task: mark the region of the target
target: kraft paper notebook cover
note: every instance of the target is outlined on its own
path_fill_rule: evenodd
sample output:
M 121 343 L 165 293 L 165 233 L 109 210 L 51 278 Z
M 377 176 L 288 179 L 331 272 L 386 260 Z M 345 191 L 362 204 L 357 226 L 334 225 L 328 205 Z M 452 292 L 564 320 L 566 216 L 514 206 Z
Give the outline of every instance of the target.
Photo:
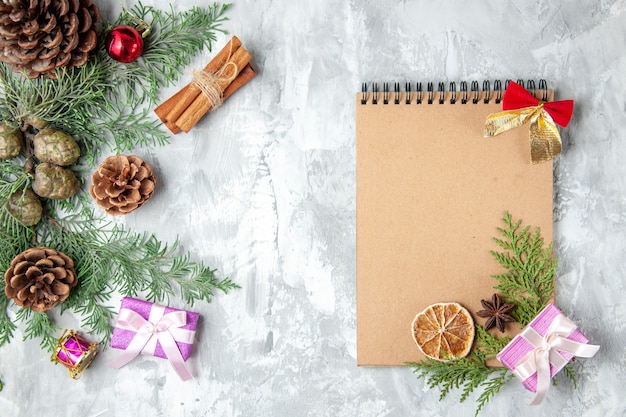
M 367 366 L 395 366 L 425 358 L 413 340 L 411 327 L 414 316 L 431 304 L 438 302 L 458 302 L 471 312 L 476 323 L 485 324 L 475 313 L 482 308 L 480 299 L 490 299 L 497 282 L 490 276 L 504 272 L 489 252 L 501 249 L 492 241 L 506 211 L 525 225 L 541 228 L 541 233 L 547 243 L 552 241 L 553 225 L 552 162 L 531 165 L 528 127 L 523 126 L 495 137 L 483 138 L 485 120 L 488 115 L 503 110 L 497 99 L 502 91 L 459 91 L 453 94 L 450 87 L 424 93 L 401 91 L 398 84 L 392 91 L 369 92 L 364 84 L 365 92 L 356 94 L 357 165 L 357 364 Z

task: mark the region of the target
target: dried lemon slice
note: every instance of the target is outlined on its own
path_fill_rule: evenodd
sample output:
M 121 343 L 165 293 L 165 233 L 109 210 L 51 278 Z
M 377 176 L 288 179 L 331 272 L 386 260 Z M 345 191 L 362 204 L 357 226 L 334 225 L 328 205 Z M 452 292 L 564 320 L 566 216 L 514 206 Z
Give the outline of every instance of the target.
M 412 326 L 413 338 L 420 349 L 427 357 L 441 361 L 451 358 L 458 358 L 465 357 L 471 349 L 475 333 L 473 320 L 469 312 L 458 303 L 437 303 L 429 306 L 415 317 Z

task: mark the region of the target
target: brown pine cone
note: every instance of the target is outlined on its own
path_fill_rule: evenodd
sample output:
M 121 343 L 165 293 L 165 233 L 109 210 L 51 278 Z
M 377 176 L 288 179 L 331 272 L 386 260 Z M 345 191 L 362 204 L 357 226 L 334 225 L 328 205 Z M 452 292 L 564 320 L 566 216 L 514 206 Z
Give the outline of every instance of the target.
M 15 72 L 25 72 L 29 78 L 36 78 L 41 75 L 56 79 L 55 68 L 80 66 L 87 62 L 88 54 L 97 46 L 97 35 L 96 24 L 100 19 L 99 8 L 90 0 L 0 0 L 0 60 L 10 65 Z
M 92 185 L 89 190 L 91 196 L 100 207 L 104 208 L 107 213 L 113 216 L 127 214 L 140 207 L 152 196 L 156 182 L 151 166 L 135 155 L 116 155 L 106 158 L 92 176 Z
M 49 310 L 59 303 L 63 302 L 68 298 L 70 291 L 78 282 L 73 261 L 64 253 L 45 247 L 29 249 L 16 256 L 12 261 L 4 276 L 5 280 L 5 293 L 7 297 L 12 299 L 19 307 L 30 308 L 34 311 L 41 312 Z

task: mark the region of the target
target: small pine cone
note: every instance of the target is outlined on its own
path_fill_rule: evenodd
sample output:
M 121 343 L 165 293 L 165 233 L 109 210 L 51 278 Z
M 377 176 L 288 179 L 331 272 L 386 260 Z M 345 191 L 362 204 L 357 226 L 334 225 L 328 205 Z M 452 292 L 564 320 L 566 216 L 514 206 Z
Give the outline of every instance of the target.
M 0 60 L 10 65 L 15 72 L 25 72 L 29 78 L 36 78 L 41 75 L 52 78 L 56 77 L 56 68 L 81 66 L 88 60 L 88 54 L 97 46 L 97 33 L 96 24 L 100 19 L 99 8 L 90 0 L 1 0 L 0 5 Z
M 49 310 L 59 303 L 63 302 L 68 298 L 70 291 L 78 283 L 73 260 L 63 253 L 46 247 L 30 248 L 16 256 L 11 262 L 9 267 L 4 275 L 5 281 L 5 294 L 19 306 L 25 308 L 30 308 L 34 311 L 41 312 Z
M 41 219 L 43 210 L 41 202 L 38 196 L 30 189 L 23 190 L 25 191 L 19 190 L 13 194 L 9 200 L 8 207 L 10 213 L 23 224 L 26 226 L 32 226 L 38 223 Z
M 90 194 L 97 204 L 109 214 L 115 216 L 129 213 L 143 205 L 152 196 L 156 182 L 151 166 L 135 155 L 117 155 L 106 158 L 92 176 L 92 185 L 89 190 Z
M 74 173 L 69 169 L 48 163 L 42 163 L 37 166 L 32 184 L 33 191 L 40 197 L 59 200 L 69 198 L 75 195 L 80 190 L 80 183 Z
M 22 147 L 23 137 L 20 130 L 10 126 L 2 122 L 0 124 L 0 160 L 5 160 L 13 158 L 19 155 Z
M 70 135 L 62 131 L 51 128 L 44 128 L 37 133 L 33 138 L 34 150 L 35 156 L 42 162 L 46 162 L 61 166 L 67 166 L 75 163 L 80 155 L 80 149 L 78 145 Z

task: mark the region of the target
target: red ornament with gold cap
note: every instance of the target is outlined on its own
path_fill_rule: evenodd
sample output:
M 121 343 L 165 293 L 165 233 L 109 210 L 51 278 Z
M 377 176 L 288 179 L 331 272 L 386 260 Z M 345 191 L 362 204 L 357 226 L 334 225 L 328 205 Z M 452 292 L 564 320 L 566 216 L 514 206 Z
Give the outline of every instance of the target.
M 144 43 L 142 35 L 138 30 L 133 27 L 125 25 L 113 27 L 108 34 L 106 40 L 106 44 L 107 52 L 112 59 L 122 63 L 129 63 L 138 59 L 143 52 Z
M 113 27 L 108 33 L 105 41 L 105 45 L 108 55 L 113 59 L 122 63 L 128 63 L 136 61 L 142 55 L 144 48 L 144 40 L 148 35 L 150 31 L 150 26 L 147 22 L 133 14 L 122 5 L 122 11 L 125 16 L 134 23 L 134 27 L 128 24 L 124 24 Z

